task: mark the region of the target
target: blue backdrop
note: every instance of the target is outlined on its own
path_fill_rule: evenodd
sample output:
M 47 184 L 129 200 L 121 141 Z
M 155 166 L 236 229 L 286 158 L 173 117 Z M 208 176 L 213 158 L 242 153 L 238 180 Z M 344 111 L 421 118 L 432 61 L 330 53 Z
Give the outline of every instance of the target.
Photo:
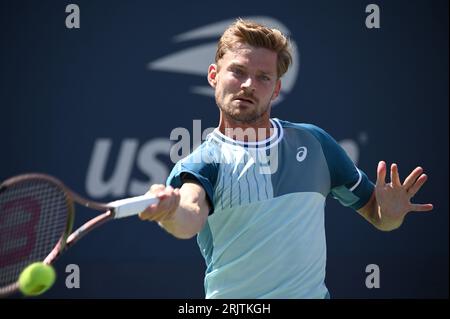
M 273 116 L 292 121 L 313 123 L 325 129 L 343 144 L 361 168 L 375 181 L 378 160 L 398 163 L 402 178 L 419 164 L 424 167 L 430 179 L 414 200 L 420 203 L 432 202 L 435 206 L 433 213 L 409 214 L 400 229 L 389 233 L 377 231 L 354 211 L 342 207 L 333 199 L 327 200 L 326 217 L 328 257 L 326 282 L 333 298 L 448 298 L 448 105 L 448 1 L 372 1 L 278 1 L 258 0 L 218 2 L 204 1 L 1 1 L 0 8 L 0 137 L 0 179 L 31 171 L 48 173 L 57 177 L 82 195 L 102 202 L 143 193 L 150 184 L 164 181 L 173 165 L 169 156 L 171 131 L 181 126 L 193 133 L 193 120 L 201 120 L 201 130 L 218 124 L 218 111 L 206 82 L 206 68 L 213 60 L 214 46 L 223 27 L 237 17 L 252 17 L 282 28 L 296 44 L 296 63 L 284 83 L 283 100 L 273 108 Z M 41 298 L 202 298 L 205 265 L 194 239 L 183 241 L 171 237 L 154 224 L 133 219 L 114 222 L 90 234 L 64 255 L 55 265 L 58 273 L 57 284 Z M 80 266 L 80 288 L 69 289 L 65 286 L 66 268 L 70 263 Z M 366 5 L 376 3 L 380 9 L 380 29 L 366 28 Z M 65 8 L 75 2 L 80 8 L 80 28 L 67 29 Z M 369 263 L 380 266 L 380 289 L 368 289 L 365 283 Z M 77 208 L 78 225 L 92 215 L 90 211 Z

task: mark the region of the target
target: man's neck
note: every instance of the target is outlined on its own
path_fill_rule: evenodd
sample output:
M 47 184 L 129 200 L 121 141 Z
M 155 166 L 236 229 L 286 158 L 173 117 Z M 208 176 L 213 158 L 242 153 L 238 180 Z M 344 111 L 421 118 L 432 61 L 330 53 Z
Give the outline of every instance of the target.
M 260 118 L 256 121 L 251 123 L 236 121 L 225 116 L 221 114 L 218 128 L 221 133 L 230 138 L 238 141 L 245 142 L 256 142 L 265 140 L 274 134 L 274 129 L 271 123 L 269 114 Z

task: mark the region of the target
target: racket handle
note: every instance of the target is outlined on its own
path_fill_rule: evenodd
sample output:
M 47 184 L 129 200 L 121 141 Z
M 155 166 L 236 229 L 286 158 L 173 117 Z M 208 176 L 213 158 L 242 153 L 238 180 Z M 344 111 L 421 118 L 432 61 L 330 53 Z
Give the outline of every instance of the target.
M 158 198 L 154 197 L 154 195 L 143 195 L 141 196 L 133 197 L 114 201 L 109 203 L 108 206 L 113 207 L 115 212 L 114 218 L 121 218 L 136 215 L 145 210 L 149 206 L 160 201 Z

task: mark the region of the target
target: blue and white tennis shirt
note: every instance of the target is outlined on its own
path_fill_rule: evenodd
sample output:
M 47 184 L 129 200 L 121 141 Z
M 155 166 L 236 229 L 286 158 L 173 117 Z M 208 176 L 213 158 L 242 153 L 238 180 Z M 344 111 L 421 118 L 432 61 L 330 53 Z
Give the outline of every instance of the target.
M 357 210 L 367 203 L 375 187 L 362 171 L 358 169 L 337 142 L 323 130 L 311 124 L 296 124 L 272 118 L 271 123 L 275 129 L 273 135 L 265 141 L 244 143 L 228 138 L 216 128 L 194 152 L 176 164 L 167 180 L 167 185 L 180 188 L 185 177 L 195 177 L 204 188 L 211 206 L 210 214 L 204 227 L 196 238 L 207 265 L 204 283 L 206 298 L 324 298 L 329 294 L 324 282 L 326 262 L 326 243 L 324 221 L 325 200 L 329 193 L 344 205 Z

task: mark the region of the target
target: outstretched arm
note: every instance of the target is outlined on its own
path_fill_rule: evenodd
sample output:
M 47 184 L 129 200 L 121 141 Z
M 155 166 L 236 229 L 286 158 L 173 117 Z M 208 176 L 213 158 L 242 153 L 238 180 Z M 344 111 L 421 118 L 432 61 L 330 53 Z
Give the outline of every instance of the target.
M 427 175 L 423 174 L 423 170 L 420 166 L 413 170 L 411 174 L 401 184 L 397 164 L 391 164 L 391 182 L 386 184 L 386 173 L 387 169 L 385 161 L 380 161 L 377 170 L 377 179 L 374 191 L 369 201 L 365 206 L 357 211 L 377 228 L 384 231 L 389 231 L 400 227 L 407 213 L 412 212 L 425 212 L 433 209 L 433 204 L 417 204 L 411 203 L 411 199 L 420 189 L 427 180 Z
M 209 211 L 209 205 L 206 198 L 206 194 L 204 190 L 199 184 L 191 182 L 185 182 L 180 189 L 174 189 L 170 186 L 165 187 L 163 184 L 152 185 L 148 193 L 154 194 L 160 199 L 160 203 L 152 205 L 138 215 L 143 220 L 155 221 L 168 232 L 174 236 L 181 239 L 189 239 L 196 235 L 203 227 L 207 219 Z

